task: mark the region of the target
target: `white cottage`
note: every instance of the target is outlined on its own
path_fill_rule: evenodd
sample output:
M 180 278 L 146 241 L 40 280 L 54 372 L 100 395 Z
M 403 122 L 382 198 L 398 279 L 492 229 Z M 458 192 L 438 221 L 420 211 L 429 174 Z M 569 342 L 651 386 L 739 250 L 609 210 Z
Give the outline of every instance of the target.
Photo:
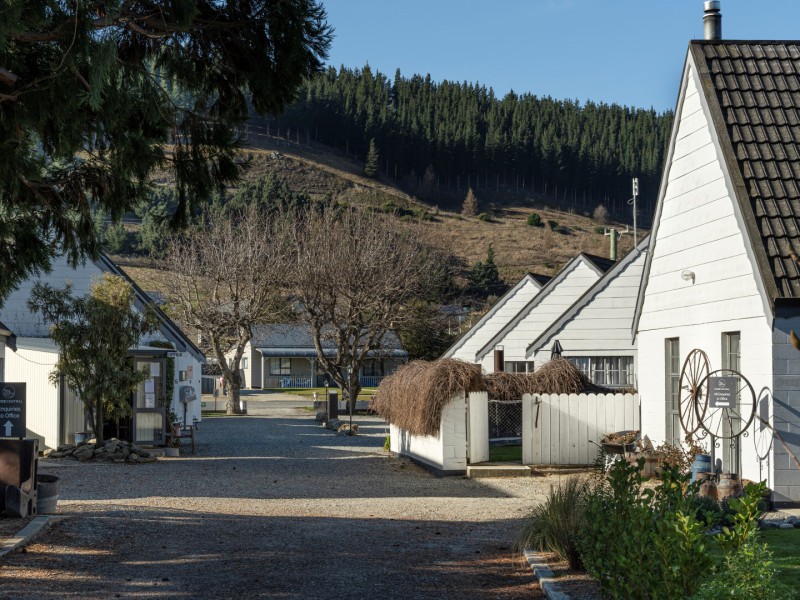
M 681 366 L 692 349 L 702 349 L 708 356 L 711 370 L 730 368 L 741 372 L 752 384 L 758 400 L 758 410 L 778 430 L 787 447 L 771 438 L 762 426 L 753 428 L 732 447 L 724 441 L 714 450 L 724 467 L 753 480 L 766 479 L 777 503 L 800 503 L 800 473 L 787 453 L 800 454 L 800 354 L 789 342 L 790 331 L 800 332 L 800 226 L 800 42 L 722 41 L 712 15 L 709 39 L 691 42 L 683 71 L 673 128 L 632 329 L 637 341 L 643 431 L 658 440 L 680 440 L 682 433 L 678 416 Z
M 502 347 L 504 370 L 511 372 L 522 372 L 533 371 L 534 366 L 527 353 L 528 346 L 613 266 L 614 261 L 585 253 L 581 253 L 568 263 L 510 318 L 506 320 L 500 329 L 480 347 L 469 361 L 481 364 L 485 372 L 494 372 L 495 351 Z
M 39 315 L 32 314 L 26 306 L 33 285 L 40 280 L 56 287 L 62 287 L 71 281 L 75 295 L 87 294 L 92 281 L 104 273 L 113 273 L 129 280 L 135 290 L 137 306 L 142 307 L 153 302 L 111 259 L 101 255 L 97 261 L 89 261 L 73 269 L 63 257 L 55 260 L 50 273 L 26 281 L 10 294 L 0 311 L 0 321 L 6 324 L 0 334 L 6 339 L 4 351 L 4 380 L 12 382 L 27 382 L 27 427 L 29 436 L 39 438 L 44 447 L 54 447 L 72 441 L 73 432 L 86 432 L 91 426 L 86 419 L 80 399 L 63 383 L 52 384 L 48 379 L 57 359 L 59 349 L 49 336 L 48 327 Z M 165 410 L 170 407 L 182 422 L 189 423 L 201 419 L 200 393 L 201 364 L 205 362 L 205 356 L 164 313 L 155 308 L 161 325 L 159 331 L 128 352 L 140 368 L 148 369 L 151 376 L 141 386 L 132 400 L 134 413 L 132 421 L 123 425 L 121 435 L 143 445 L 164 443 Z
M 467 331 L 443 354 L 443 358 L 454 358 L 469 362 L 475 362 L 476 353 L 491 339 L 525 306 L 535 297 L 550 280 L 549 276 L 527 273 L 520 281 L 496 301 L 487 313 Z
M 636 366 L 637 350 L 630 334 L 645 258 L 648 239 L 644 238 L 637 246 L 604 274 L 571 306 L 535 339 L 526 347 L 526 359 L 533 360 L 536 369 L 550 360 L 552 347 L 557 340 L 562 349 L 562 356 L 572 362 L 594 383 L 609 387 L 636 388 Z

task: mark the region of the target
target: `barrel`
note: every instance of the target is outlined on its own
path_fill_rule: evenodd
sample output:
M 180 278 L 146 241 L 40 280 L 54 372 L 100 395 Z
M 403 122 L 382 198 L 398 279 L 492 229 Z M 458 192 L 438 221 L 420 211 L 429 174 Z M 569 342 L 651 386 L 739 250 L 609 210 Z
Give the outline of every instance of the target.
M 717 486 L 717 492 L 718 500 L 722 501 L 728 498 L 733 497 L 740 496 L 743 492 L 741 481 L 738 474 L 732 473 L 722 473 L 720 475 L 719 482 Z
M 715 479 L 715 474 L 711 472 L 697 472 L 697 479 L 700 484 L 698 491 L 698 496 L 703 496 L 712 498 L 716 500 L 718 499 L 717 486 Z
M 60 482 L 59 477 L 53 475 L 37 474 L 37 514 L 55 514 L 57 510 L 57 504 L 59 493 Z
M 703 472 L 712 472 L 711 463 L 711 459 L 710 455 L 697 454 L 691 466 L 691 475 L 690 484 L 697 480 L 697 474 Z

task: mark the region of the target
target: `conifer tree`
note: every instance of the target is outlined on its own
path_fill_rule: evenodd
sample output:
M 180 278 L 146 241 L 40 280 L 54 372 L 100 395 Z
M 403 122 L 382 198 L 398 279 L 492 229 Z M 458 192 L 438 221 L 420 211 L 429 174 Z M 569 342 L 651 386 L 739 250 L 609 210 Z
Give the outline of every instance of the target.
M 478 261 L 473 268 L 469 276 L 469 291 L 478 296 L 486 298 L 493 295 L 495 296 L 499 295 L 505 291 L 506 287 L 505 283 L 499 278 L 499 272 L 494 260 L 495 256 L 492 244 L 490 244 L 487 251 L 487 256 L 485 262 Z
M 98 251 L 99 238 L 92 225 L 93 206 L 115 220 L 147 197 L 150 174 L 157 168 L 173 172 L 178 203 L 171 217 L 174 225 L 182 224 L 213 192 L 238 180 L 241 168 L 235 157 L 239 128 L 249 117 L 251 108 L 260 113 L 279 113 L 295 96 L 298 86 L 321 69 L 332 37 L 320 0 L 254 0 L 246 2 L 191 0 L 156 2 L 149 0 L 84 0 L 77 2 L 41 0 L 5 1 L 0 26 L 0 211 L 0 300 L 23 279 L 46 268 L 54 254 L 65 254 L 74 263 Z
M 471 187 L 470 187 L 464 201 L 462 205 L 462 215 L 468 217 L 475 217 L 478 212 L 478 202 L 476 197 Z
M 370 141 L 369 149 L 367 154 L 364 171 L 365 177 L 374 178 L 377 176 L 379 169 L 379 154 L 374 137 Z

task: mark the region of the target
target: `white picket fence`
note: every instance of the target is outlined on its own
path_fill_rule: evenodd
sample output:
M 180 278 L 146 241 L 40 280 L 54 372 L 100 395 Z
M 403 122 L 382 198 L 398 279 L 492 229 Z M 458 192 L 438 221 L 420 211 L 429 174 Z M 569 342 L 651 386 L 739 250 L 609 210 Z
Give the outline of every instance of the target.
M 613 394 L 527 395 L 523 396 L 522 416 L 523 422 L 522 464 L 551 465 L 591 465 L 599 449 L 588 440 L 598 442 L 603 434 L 616 431 L 640 429 L 640 399 L 638 394 Z

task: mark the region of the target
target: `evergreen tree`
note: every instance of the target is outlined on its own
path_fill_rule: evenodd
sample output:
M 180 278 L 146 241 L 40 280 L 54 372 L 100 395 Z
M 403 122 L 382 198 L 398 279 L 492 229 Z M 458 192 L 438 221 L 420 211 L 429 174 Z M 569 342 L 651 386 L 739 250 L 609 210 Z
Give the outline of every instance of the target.
M 164 258 L 171 237 L 170 218 L 171 219 L 169 206 L 165 203 L 158 203 L 150 207 L 143 217 L 139 231 L 139 247 L 147 253 L 151 258 L 158 259 Z
M 127 232 L 122 222 L 108 224 L 105 228 L 103 235 L 104 249 L 111 254 L 121 254 L 126 250 Z
M 74 263 L 97 252 L 100 240 L 91 225 L 93 205 L 116 220 L 147 196 L 149 176 L 157 167 L 173 171 L 179 207 L 171 216 L 176 225 L 182 224 L 195 207 L 206 202 L 212 190 L 237 181 L 241 168 L 235 157 L 239 129 L 252 111 L 278 113 L 294 98 L 299 85 L 322 68 L 332 36 L 320 0 L 221 2 L 182 0 L 155 3 L 148 0 L 57 2 L 46 0 L 5 1 L 0 26 L 0 222 L 0 301 L 23 279 L 46 268 L 55 254 L 63 253 Z M 191 90 L 190 94 L 170 93 L 165 82 L 179 90 Z
M 469 217 L 473 217 L 477 215 L 478 211 L 478 202 L 476 197 L 471 187 L 470 187 L 464 201 L 462 205 L 462 215 Z
M 477 296 L 485 298 L 492 296 L 498 296 L 504 292 L 507 288 L 506 284 L 499 278 L 499 272 L 494 260 L 495 254 L 491 243 L 487 251 L 487 256 L 485 262 L 478 261 L 473 268 L 469 276 L 469 291 Z
M 379 154 L 373 137 L 370 141 L 369 149 L 367 154 L 364 171 L 365 177 L 374 178 L 377 176 L 379 169 Z

